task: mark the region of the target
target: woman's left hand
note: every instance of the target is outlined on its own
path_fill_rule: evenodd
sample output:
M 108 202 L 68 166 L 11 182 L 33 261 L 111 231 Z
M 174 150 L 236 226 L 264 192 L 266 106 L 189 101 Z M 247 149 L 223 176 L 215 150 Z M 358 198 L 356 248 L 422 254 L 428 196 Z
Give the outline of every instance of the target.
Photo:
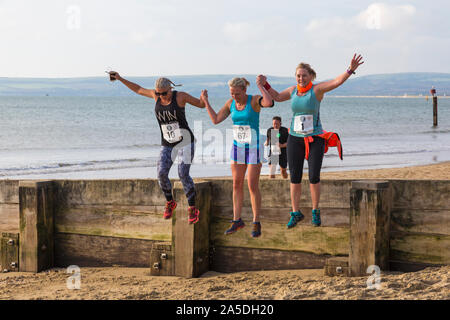
M 363 59 L 361 55 L 356 56 L 356 53 L 355 53 L 351 61 L 350 65 L 350 69 L 351 71 L 355 71 L 358 67 L 364 63 L 364 61 L 360 61 Z

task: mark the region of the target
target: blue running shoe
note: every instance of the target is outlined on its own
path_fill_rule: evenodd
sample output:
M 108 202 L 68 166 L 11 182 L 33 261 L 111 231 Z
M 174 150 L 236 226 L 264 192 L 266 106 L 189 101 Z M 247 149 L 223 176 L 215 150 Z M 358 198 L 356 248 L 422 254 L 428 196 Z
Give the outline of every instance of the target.
M 313 210 L 312 211 L 312 225 L 318 227 L 321 225 L 320 210 L 321 209 L 315 209 Z
M 259 237 L 261 234 L 261 226 L 260 222 L 253 222 L 253 229 L 251 235 L 253 237 Z
M 295 212 L 290 212 L 291 217 L 290 220 L 287 225 L 287 228 L 292 228 L 296 226 L 298 222 L 302 221 L 304 219 L 304 215 L 299 211 Z
M 232 223 L 229 229 L 225 231 L 225 235 L 228 235 L 233 233 L 239 230 L 240 229 L 242 229 L 245 225 L 241 218 L 237 219 L 239 220 L 232 220 Z

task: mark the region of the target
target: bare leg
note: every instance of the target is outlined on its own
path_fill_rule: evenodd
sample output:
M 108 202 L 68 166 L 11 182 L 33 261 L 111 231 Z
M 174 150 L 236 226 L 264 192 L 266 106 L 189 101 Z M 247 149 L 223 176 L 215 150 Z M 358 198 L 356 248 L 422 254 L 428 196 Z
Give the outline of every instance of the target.
M 248 186 L 250 194 L 253 214 L 253 222 L 259 222 L 259 218 L 261 205 L 261 194 L 259 188 L 259 181 L 262 164 L 253 164 L 249 165 L 248 176 Z
M 291 183 L 290 185 L 291 199 L 292 211 L 295 212 L 299 211 L 299 204 L 301 196 L 301 183 L 297 184 L 295 184 Z
M 320 182 L 316 184 L 310 184 L 310 188 L 312 201 L 312 208 L 313 210 L 319 208 L 320 194 Z
M 231 167 L 233 179 L 233 220 L 237 220 L 241 217 L 241 213 L 243 204 L 243 200 L 244 196 L 243 189 L 245 174 L 248 165 L 242 164 L 237 164 L 232 162 Z

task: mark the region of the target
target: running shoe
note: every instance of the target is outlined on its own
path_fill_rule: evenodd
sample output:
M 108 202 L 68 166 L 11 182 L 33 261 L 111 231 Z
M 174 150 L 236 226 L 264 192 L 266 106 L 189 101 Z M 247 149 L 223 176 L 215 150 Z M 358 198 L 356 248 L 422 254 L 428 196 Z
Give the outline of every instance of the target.
M 253 229 L 251 235 L 253 237 L 257 237 L 261 236 L 261 226 L 260 222 L 253 222 Z
M 318 227 L 321 225 L 320 210 L 321 209 L 315 209 L 313 210 L 312 211 L 312 225 Z
M 165 210 L 163 215 L 164 219 L 170 219 L 172 216 L 173 212 L 177 206 L 177 203 L 173 200 L 166 202 Z
M 287 228 L 292 228 L 296 226 L 298 222 L 302 221 L 304 219 L 304 215 L 299 211 L 295 212 L 290 212 L 291 217 L 287 225 Z
M 190 206 L 188 209 L 188 213 L 189 219 L 188 217 L 189 224 L 194 224 L 199 221 L 199 215 L 200 211 L 194 206 Z
M 245 225 L 241 218 L 237 219 L 239 220 L 232 220 L 232 223 L 229 229 L 225 231 L 225 234 L 228 235 L 233 233 L 239 230 L 240 229 L 242 229 Z

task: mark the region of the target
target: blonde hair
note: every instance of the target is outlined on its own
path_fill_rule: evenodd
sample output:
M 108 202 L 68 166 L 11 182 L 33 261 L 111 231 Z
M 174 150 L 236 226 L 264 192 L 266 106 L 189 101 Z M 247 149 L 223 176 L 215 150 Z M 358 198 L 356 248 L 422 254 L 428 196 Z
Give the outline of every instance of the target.
M 307 71 L 311 76 L 312 74 L 313 80 L 316 78 L 316 73 L 309 64 L 302 62 L 297 66 L 296 71 L 299 69 L 303 69 Z
M 236 77 L 228 81 L 228 85 L 231 87 L 241 87 L 245 89 L 248 87 L 246 86 L 250 86 L 250 82 L 244 78 L 242 78 Z
M 161 77 L 162 78 L 158 78 L 155 82 L 155 88 L 160 89 L 172 88 L 176 86 L 183 86 L 181 85 L 177 85 L 172 82 L 172 81 L 167 78 Z

